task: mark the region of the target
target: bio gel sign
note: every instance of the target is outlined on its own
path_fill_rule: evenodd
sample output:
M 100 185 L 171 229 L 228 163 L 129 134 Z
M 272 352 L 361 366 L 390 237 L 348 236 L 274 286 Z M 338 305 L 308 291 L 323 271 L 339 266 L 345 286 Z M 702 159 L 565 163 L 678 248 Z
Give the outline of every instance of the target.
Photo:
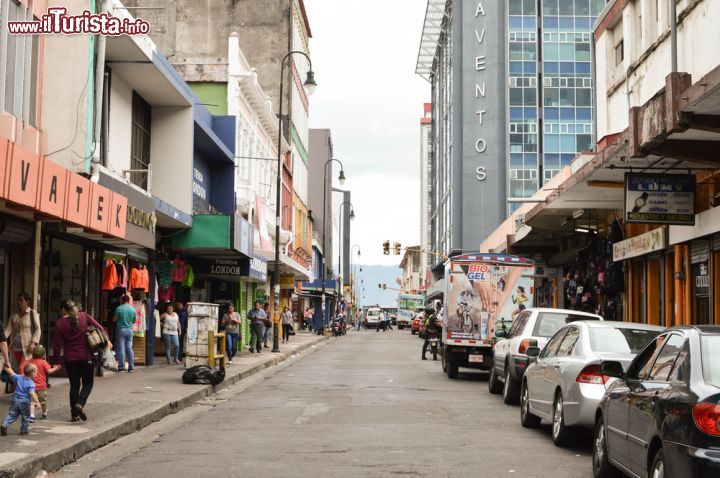
M 487 279 L 487 275 L 490 270 L 489 266 L 485 264 L 470 264 L 468 270 L 467 277 L 469 281 L 474 282 L 485 282 Z

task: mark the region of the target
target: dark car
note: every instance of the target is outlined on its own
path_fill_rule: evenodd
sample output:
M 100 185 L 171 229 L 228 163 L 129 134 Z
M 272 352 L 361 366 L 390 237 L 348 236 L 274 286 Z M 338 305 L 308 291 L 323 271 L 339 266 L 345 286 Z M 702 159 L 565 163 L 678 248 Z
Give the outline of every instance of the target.
M 601 371 L 603 375 L 617 378 L 607 390 L 598 407 L 595 422 L 595 436 L 593 450 L 593 474 L 597 478 L 619 475 L 618 469 L 627 474 L 640 477 L 703 477 L 720 476 L 720 326 L 684 326 L 670 329 L 661 334 L 641 351 L 624 372 L 620 362 L 606 361 L 601 364 Z

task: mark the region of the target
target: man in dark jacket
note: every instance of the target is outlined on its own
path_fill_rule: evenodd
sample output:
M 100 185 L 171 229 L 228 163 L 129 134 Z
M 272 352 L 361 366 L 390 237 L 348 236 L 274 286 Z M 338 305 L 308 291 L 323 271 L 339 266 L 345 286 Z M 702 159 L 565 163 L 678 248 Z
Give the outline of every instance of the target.
M 426 355 L 428 346 L 430 342 L 430 338 L 439 338 L 441 331 L 441 326 L 436 316 L 435 311 L 432 307 L 425 307 L 425 338 L 422 350 L 422 360 L 427 360 Z

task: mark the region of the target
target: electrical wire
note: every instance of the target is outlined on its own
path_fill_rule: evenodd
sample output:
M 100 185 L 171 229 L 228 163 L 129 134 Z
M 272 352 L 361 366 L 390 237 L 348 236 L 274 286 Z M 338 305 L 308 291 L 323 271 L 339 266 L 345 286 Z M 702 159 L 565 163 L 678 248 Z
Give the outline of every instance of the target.
M 77 102 L 76 111 L 75 130 L 72 139 L 68 145 L 45 155 L 45 157 L 49 157 L 55 154 L 66 150 L 71 147 L 74 143 L 77 137 L 79 126 L 78 128 L 78 124 L 80 119 L 80 107 L 86 91 L 88 87 L 91 73 L 92 69 L 88 67 L 88 74 L 84 85 Z M 81 163 L 74 163 L 73 161 L 73 165 L 77 165 Z

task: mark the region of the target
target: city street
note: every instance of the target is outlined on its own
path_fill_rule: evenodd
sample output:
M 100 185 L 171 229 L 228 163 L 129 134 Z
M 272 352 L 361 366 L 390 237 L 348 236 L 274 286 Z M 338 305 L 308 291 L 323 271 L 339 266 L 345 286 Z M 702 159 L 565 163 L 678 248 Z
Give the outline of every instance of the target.
M 548 427 L 527 431 L 520 426 L 518 408 L 504 405 L 498 396 L 488 395 L 485 377 L 475 372 L 463 373 L 453 382 L 442 373 L 440 361 L 420 361 L 421 340 L 406 330 L 375 333 L 372 329 L 367 332 L 354 332 L 333 342 L 240 393 L 230 388 L 213 407 L 203 407 L 188 420 L 155 432 L 148 447 L 133 435 L 83 458 L 78 465 L 68 467 L 57 475 L 112 477 L 141 476 L 151 469 L 153 477 L 172 477 L 207 476 L 340 476 L 347 477 L 408 475 L 417 476 L 490 477 L 514 476 L 533 477 L 586 477 L 591 473 L 590 438 L 583 439 L 577 449 L 559 449 L 552 444 Z

